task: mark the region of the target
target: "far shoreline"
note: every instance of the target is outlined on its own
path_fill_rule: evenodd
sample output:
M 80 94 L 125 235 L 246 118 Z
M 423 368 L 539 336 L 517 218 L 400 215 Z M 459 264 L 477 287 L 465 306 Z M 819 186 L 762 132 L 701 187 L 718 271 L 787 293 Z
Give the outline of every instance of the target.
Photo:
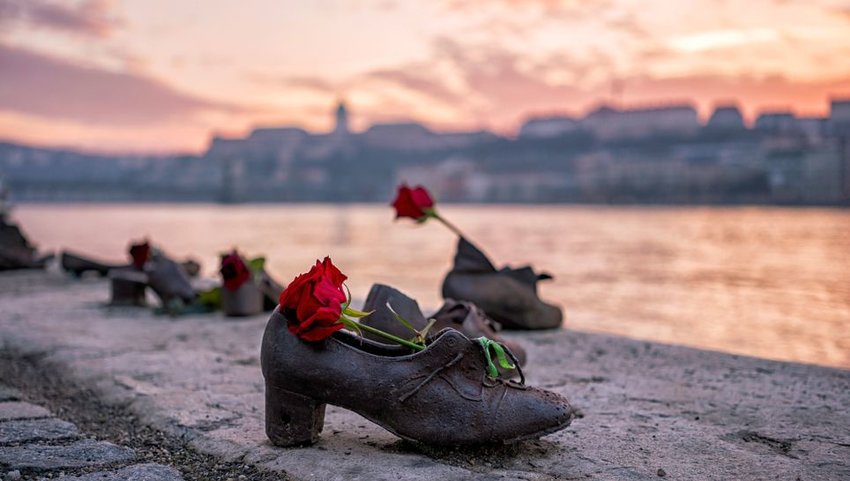
M 841 210 L 850 208 L 850 203 L 800 203 L 716 202 L 695 203 L 661 202 L 457 202 L 443 201 L 441 205 L 452 207 L 584 207 L 649 208 L 753 208 L 834 209 Z M 314 200 L 294 201 L 257 201 L 235 202 L 219 202 L 212 200 L 173 200 L 169 199 L 155 200 L 45 200 L 12 200 L 11 207 L 20 206 L 89 206 L 104 205 L 127 206 L 162 205 L 213 206 L 225 208 L 233 207 L 280 206 L 387 206 L 386 202 L 370 201 L 318 201 Z

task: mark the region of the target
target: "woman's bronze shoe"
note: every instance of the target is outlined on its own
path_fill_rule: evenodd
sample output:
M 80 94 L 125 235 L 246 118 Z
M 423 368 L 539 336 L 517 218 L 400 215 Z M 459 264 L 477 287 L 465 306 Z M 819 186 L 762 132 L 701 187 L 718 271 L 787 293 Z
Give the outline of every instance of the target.
M 560 308 L 542 301 L 537 295 L 537 281 L 551 279 L 549 274 L 537 274 L 528 266 L 516 269 L 505 267 L 500 270 L 496 269 L 485 254 L 464 238 L 460 236 L 453 267 L 444 280 L 442 288 L 443 297 L 473 302 L 489 316 L 498 322 L 506 329 L 544 329 L 560 327 L 563 315 Z
M 575 416 L 574 409 L 558 394 L 500 378 L 494 379 L 487 376 L 487 361 L 481 344 L 452 329 L 443 330 L 423 351 L 412 353 L 409 349 L 381 344 L 341 331 L 318 343 L 305 342 L 289 332 L 285 316 L 275 309 L 267 325 L 262 344 L 261 362 L 266 388 L 266 433 L 273 444 L 284 447 L 315 443 L 323 427 L 325 404 L 331 404 L 356 412 L 403 439 L 433 445 L 452 446 L 515 442 L 539 437 L 565 428 Z
M 397 314 L 406 320 L 418 331 L 426 327 L 428 321 L 415 300 L 396 289 L 382 284 L 374 283 L 361 310 L 372 313 L 359 322 L 403 338 L 411 338 L 414 333 L 400 323 L 386 306 L 389 303 Z M 523 366 L 525 365 L 526 353 L 518 343 L 504 340 L 496 332 L 501 328 L 496 322 L 487 317 L 485 313 L 470 302 L 446 299 L 444 305 L 429 318 L 435 321 L 429 332 L 436 333 L 446 328 L 452 328 L 460 331 L 470 338 L 485 337 L 501 343 L 511 350 Z M 385 342 L 378 337 L 364 332 L 364 336 L 378 342 Z

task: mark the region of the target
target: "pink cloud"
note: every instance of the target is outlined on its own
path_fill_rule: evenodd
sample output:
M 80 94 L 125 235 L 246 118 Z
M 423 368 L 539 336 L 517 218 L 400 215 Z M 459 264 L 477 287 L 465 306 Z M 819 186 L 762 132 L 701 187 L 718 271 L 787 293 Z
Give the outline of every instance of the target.
M 74 7 L 43 0 L 0 0 L 0 17 L 7 22 L 11 20 L 21 22 L 30 26 L 46 28 L 84 36 L 101 37 L 107 37 L 122 22 L 110 14 L 111 4 L 108 0 L 87 0 Z
M 50 118 L 56 118 L 103 125 L 146 125 L 167 120 L 186 119 L 205 111 L 236 112 L 244 109 L 234 105 L 205 99 L 181 92 L 158 80 L 149 77 L 79 65 L 27 50 L 0 45 L 0 69 L 3 73 L 3 80 L 0 84 L 0 110 L 10 111 Z

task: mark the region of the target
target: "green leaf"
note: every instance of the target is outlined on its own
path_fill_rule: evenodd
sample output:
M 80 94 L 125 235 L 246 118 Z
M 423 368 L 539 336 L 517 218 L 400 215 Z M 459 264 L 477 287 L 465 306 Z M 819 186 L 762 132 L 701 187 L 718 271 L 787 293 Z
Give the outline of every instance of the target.
M 490 346 L 492 347 L 496 354 L 497 359 L 500 366 L 505 369 L 514 369 L 517 367 L 508 360 L 505 352 L 503 347 L 500 343 L 493 341 Z
M 424 343 L 426 337 L 431 328 L 432 328 L 437 321 L 433 318 L 431 318 L 426 325 L 421 331 L 418 331 L 418 335 L 422 342 Z
M 342 316 L 339 321 L 345 326 L 348 330 L 356 332 L 358 335 L 362 337 L 362 331 L 359 324 L 355 321 L 344 316 Z
M 396 312 L 388 301 L 386 304 L 386 306 L 397 320 L 403 325 L 418 335 L 419 333 L 413 326 L 410 322 L 405 319 Z
M 222 303 L 222 291 L 221 287 L 215 287 L 208 290 L 200 292 L 197 298 L 199 303 L 216 309 L 221 307 Z
M 487 361 L 487 368 L 488 376 L 494 379 L 498 377 L 499 373 L 490 353 L 491 348 L 495 353 L 497 361 L 503 369 L 514 369 L 517 367 L 508 360 L 503 346 L 497 342 L 482 336 L 477 339 L 484 351 L 485 357 Z
M 353 317 L 360 318 L 365 317 L 373 313 L 375 311 L 363 312 L 365 311 L 360 311 L 350 307 L 345 307 L 342 312 L 347 315 Z
M 248 267 L 254 274 L 260 273 L 264 270 L 266 259 L 264 256 L 259 256 L 248 261 Z
M 482 347 L 484 352 L 487 363 L 487 375 L 495 380 L 499 375 L 498 371 L 492 360 L 491 355 L 489 349 L 489 347 L 492 342 L 491 340 L 484 337 L 480 337 L 476 340 L 478 340 Z

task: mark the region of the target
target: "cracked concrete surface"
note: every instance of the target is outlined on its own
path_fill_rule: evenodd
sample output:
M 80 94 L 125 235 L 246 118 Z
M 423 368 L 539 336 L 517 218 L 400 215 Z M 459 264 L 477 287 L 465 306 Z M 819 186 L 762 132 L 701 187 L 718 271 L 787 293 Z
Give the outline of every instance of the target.
M 516 479 L 659 479 L 660 474 L 672 479 L 850 479 L 850 371 L 749 358 L 595 334 L 566 331 L 509 334 L 529 350 L 528 382 L 566 395 L 584 414 L 565 431 L 514 447 L 468 451 L 435 450 L 403 442 L 356 414 L 329 406 L 321 442 L 309 448 L 281 449 L 269 445 L 263 431 L 263 385 L 257 359 L 265 316 L 232 320 L 214 314 L 176 319 L 154 316 L 149 309 L 102 307 L 108 297 L 108 286 L 104 280 L 74 281 L 56 273 L 29 272 L 0 275 L 0 348 L 20 356 L 38 356 L 45 365 L 61 366 L 63 374 L 96 391 L 105 402 L 126 404 L 145 423 L 188 440 L 198 450 L 220 457 L 286 473 L 297 479 L 349 480 Z

